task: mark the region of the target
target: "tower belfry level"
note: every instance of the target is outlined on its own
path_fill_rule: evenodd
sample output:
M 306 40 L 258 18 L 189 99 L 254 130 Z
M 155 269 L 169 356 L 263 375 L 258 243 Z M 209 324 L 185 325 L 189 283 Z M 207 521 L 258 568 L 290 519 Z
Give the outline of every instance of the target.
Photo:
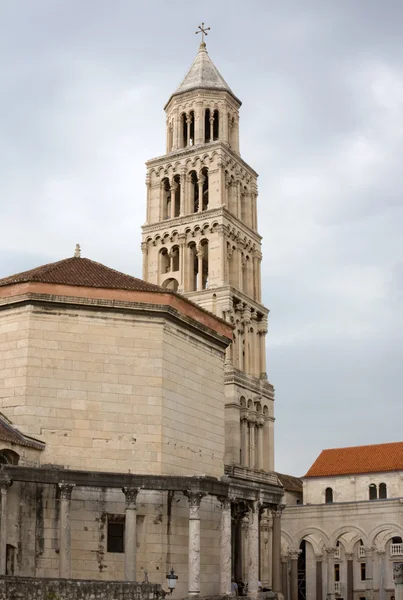
M 142 238 L 143 264 L 143 279 L 167 289 L 177 291 L 233 325 L 233 342 L 227 351 L 225 375 L 226 417 L 225 463 L 227 475 L 276 481 L 274 470 L 273 416 L 274 389 L 267 379 L 265 348 L 268 310 L 261 303 L 261 239 L 257 225 L 257 173 L 241 158 L 239 139 L 239 111 L 241 103 L 212 62 L 203 40 L 186 76 L 166 104 L 166 155 L 147 161 L 147 213 Z

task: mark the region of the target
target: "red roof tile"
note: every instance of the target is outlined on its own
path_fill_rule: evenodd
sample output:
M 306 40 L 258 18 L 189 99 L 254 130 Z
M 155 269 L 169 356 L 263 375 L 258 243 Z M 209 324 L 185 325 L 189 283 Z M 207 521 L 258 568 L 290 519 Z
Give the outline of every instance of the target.
M 86 258 L 79 258 L 73 257 L 38 267 L 31 270 L 7 277 L 0 280 L 0 287 L 14 284 L 32 282 L 59 284 L 97 288 L 116 289 L 138 291 L 146 291 L 167 292 L 160 287 L 123 273 Z
M 341 475 L 372 473 L 403 470 L 403 442 L 397 442 L 372 445 L 330 449 L 323 450 L 312 466 L 304 477 L 321 477 Z

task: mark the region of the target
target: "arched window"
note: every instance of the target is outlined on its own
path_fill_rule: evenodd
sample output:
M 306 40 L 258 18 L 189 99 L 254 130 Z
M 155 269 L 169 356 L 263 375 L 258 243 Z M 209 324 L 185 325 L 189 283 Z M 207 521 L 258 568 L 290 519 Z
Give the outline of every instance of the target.
M 170 268 L 170 260 L 167 248 L 163 248 L 160 252 L 160 272 L 161 274 L 165 274 L 169 272 Z
M 369 489 L 369 500 L 376 500 L 377 498 L 377 488 L 376 484 L 370 484 Z
M 179 271 L 179 248 L 178 246 L 174 246 L 171 250 L 171 259 L 172 271 Z
M 4 450 L 0 450 L 0 465 L 18 465 L 19 461 L 19 457 L 18 453 L 8 449 L 2 449 Z
M 210 115 L 211 117 L 210 109 L 206 109 L 205 112 L 205 117 L 204 132 L 205 134 L 204 139 L 205 143 L 207 143 L 211 141 L 211 137 L 210 133 L 211 129 L 210 122 Z
M 214 110 L 213 117 L 214 117 L 213 124 L 213 139 L 214 141 L 219 139 L 219 112 L 218 110 Z
M 169 219 L 171 216 L 171 192 L 170 183 L 168 178 L 164 178 L 161 183 L 161 216 L 162 220 Z
M 204 211 L 208 209 L 209 199 L 209 185 L 208 170 L 207 168 L 203 168 L 201 172 L 202 182 L 203 180 L 202 197 L 202 206 L 201 210 Z
M 329 487 L 327 487 L 325 491 L 325 503 L 333 503 L 333 489 Z
M 379 499 L 386 499 L 387 497 L 387 487 L 386 483 L 383 483 L 383 482 L 379 484 Z

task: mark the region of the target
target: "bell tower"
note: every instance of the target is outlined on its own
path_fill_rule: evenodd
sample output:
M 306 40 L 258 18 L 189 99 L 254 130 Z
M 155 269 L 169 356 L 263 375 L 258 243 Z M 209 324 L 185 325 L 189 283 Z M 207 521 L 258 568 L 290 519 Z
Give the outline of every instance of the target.
M 239 139 L 239 111 L 242 103 L 233 92 L 213 63 L 202 40 L 197 54 L 186 76 L 165 105 L 166 121 L 166 155 L 147 161 L 147 207 L 146 222 L 142 229 L 143 279 L 182 294 L 233 325 L 233 342 L 227 352 L 225 376 L 226 418 L 225 461 L 227 474 L 236 477 L 277 481 L 268 474 L 274 470 L 274 390 L 266 375 L 265 343 L 268 311 L 261 302 L 261 239 L 257 227 L 257 174 L 241 157 Z

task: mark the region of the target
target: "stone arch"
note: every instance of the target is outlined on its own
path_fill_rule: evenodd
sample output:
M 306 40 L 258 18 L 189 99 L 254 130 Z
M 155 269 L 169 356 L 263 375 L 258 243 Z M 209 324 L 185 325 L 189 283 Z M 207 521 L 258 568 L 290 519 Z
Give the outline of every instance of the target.
M 246 407 L 246 400 L 244 396 L 241 396 L 240 399 L 240 406 L 242 407 Z
M 333 532 L 332 536 L 330 538 L 329 543 L 330 541 L 330 546 L 334 547 L 341 536 L 347 533 L 353 532 L 357 534 L 358 538 L 363 540 L 364 545 L 367 545 L 367 535 L 365 531 L 361 528 L 354 525 L 344 525 Z
M 8 449 L 1 449 L 0 452 L 0 465 L 18 465 L 20 457 L 20 455 L 16 452 L 12 450 Z
M 372 546 L 376 546 L 380 549 L 384 549 L 386 544 L 389 539 L 398 535 L 403 539 L 403 527 L 397 524 L 393 523 L 387 523 L 385 524 L 379 525 L 373 529 L 371 531 L 368 535 L 368 545 Z
M 284 554 L 292 550 L 293 546 L 293 540 L 291 536 L 285 531 L 282 528 L 281 533 L 281 541 L 282 553 L 284 553 Z M 283 548 L 284 548 L 284 552 L 283 552 Z
M 163 282 L 161 287 L 166 290 L 170 291 L 177 292 L 178 288 L 179 285 L 177 280 L 174 278 L 168 278 Z
M 302 541 L 304 540 L 309 541 L 314 548 L 315 553 L 320 554 L 325 546 L 329 546 L 329 539 L 327 535 L 324 530 L 318 527 L 308 527 L 297 533 L 294 539 L 296 540 L 295 549 L 298 550 Z

